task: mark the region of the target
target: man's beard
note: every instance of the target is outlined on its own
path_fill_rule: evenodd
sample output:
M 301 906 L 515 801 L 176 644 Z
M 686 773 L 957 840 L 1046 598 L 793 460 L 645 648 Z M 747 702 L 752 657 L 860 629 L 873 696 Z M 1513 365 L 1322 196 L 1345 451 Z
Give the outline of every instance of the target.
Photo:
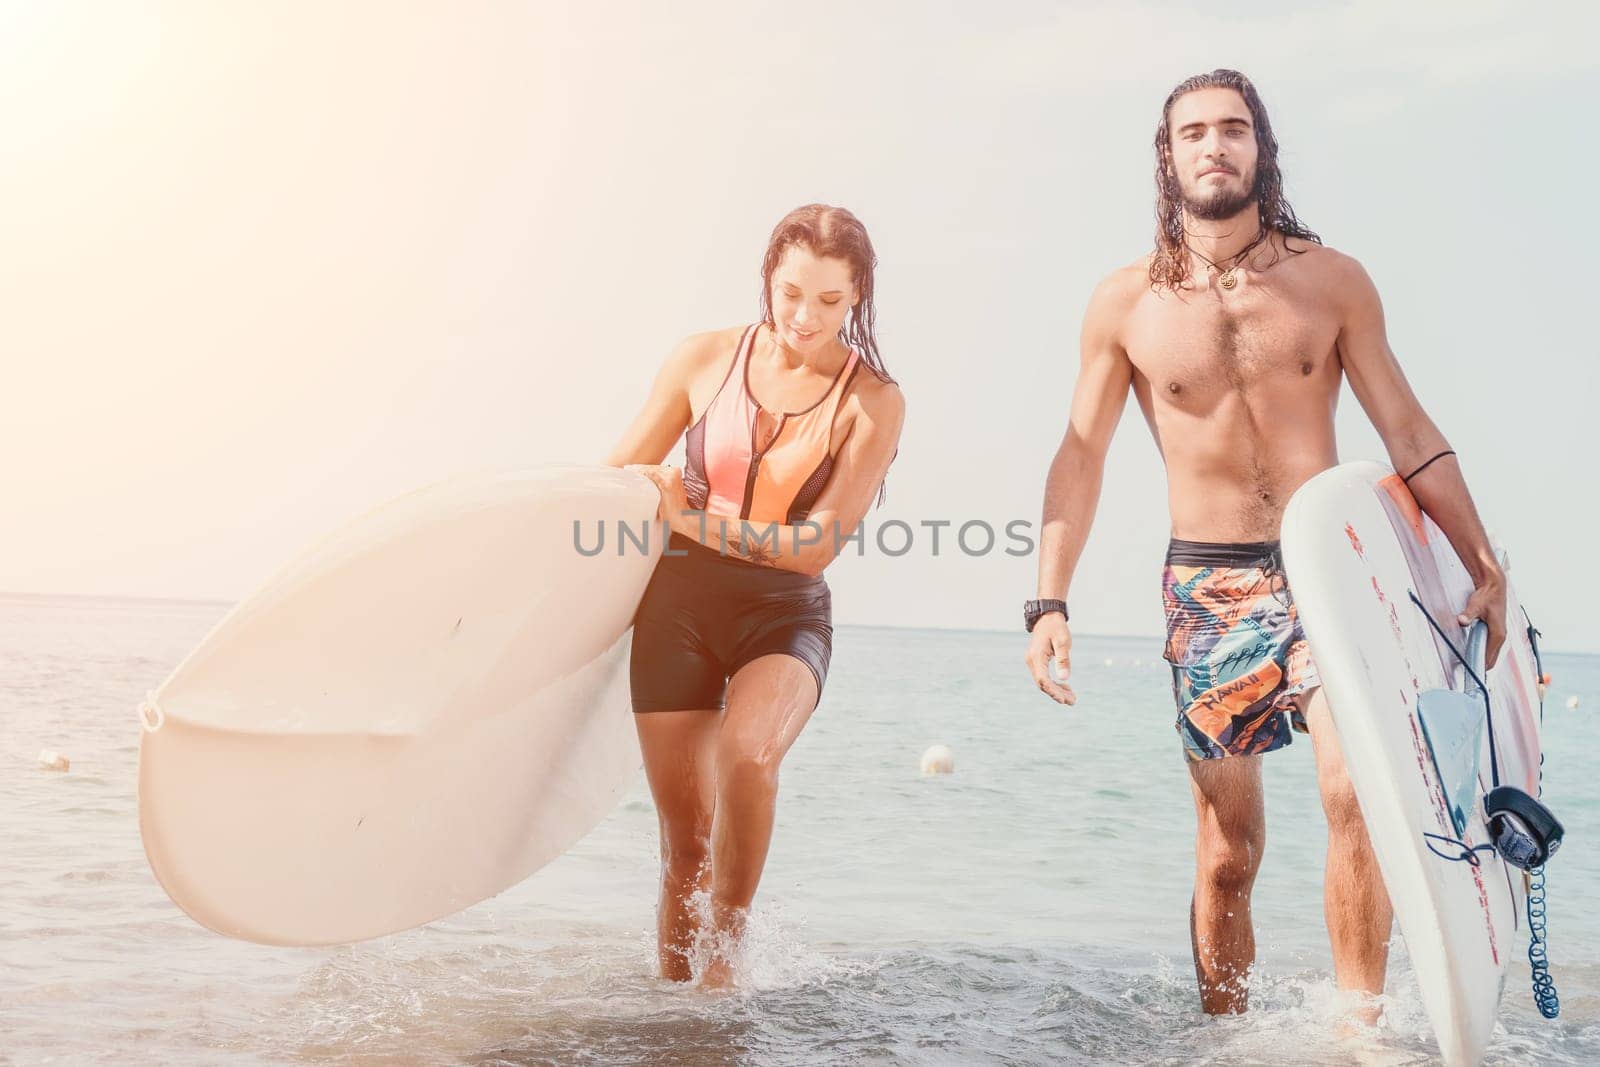
M 1250 181 L 1244 182 L 1239 190 L 1226 187 L 1207 193 L 1183 190 L 1183 204 L 1185 212 L 1192 218 L 1207 221 L 1216 221 L 1228 219 L 1237 215 L 1255 199 L 1254 174 Z

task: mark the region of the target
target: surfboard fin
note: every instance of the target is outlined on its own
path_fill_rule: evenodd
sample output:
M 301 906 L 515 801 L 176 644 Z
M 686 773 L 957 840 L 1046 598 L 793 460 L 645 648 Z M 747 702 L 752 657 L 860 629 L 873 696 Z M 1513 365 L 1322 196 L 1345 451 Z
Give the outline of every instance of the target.
M 1469 674 L 1462 692 L 1449 689 L 1432 689 L 1419 694 L 1418 717 L 1458 836 L 1466 833 L 1467 819 L 1476 798 L 1482 740 L 1486 722 L 1486 705 L 1484 692 Z M 1486 626 L 1477 622 L 1469 635 L 1467 660 L 1478 664 L 1480 677 Z

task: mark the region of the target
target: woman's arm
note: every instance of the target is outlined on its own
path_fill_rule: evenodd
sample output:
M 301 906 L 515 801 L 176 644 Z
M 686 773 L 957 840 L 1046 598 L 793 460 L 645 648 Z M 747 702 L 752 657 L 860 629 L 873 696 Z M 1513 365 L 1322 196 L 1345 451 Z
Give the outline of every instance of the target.
M 670 452 L 689 424 L 692 412 L 689 389 L 697 374 L 709 361 L 728 350 L 727 331 L 715 331 L 691 336 L 679 343 L 668 356 L 659 370 L 645 404 L 604 461 L 605 465 L 659 464 Z

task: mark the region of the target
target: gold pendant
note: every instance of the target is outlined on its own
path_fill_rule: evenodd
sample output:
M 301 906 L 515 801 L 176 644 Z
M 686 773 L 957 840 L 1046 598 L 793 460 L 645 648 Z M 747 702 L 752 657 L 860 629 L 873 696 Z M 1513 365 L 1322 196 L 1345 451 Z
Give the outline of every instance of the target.
M 1237 279 L 1232 270 L 1220 274 L 1219 283 L 1224 290 L 1232 290 L 1237 285 Z

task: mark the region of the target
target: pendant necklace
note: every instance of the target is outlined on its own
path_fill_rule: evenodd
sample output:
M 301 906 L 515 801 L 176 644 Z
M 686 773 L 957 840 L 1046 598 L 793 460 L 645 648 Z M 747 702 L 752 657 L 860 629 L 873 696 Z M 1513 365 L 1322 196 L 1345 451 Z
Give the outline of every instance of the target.
M 1225 270 L 1216 262 L 1210 259 L 1186 243 L 1186 247 L 1212 269 L 1219 273 L 1218 284 L 1222 289 L 1230 291 L 1235 288 L 1238 282 L 1237 272 L 1244 260 L 1265 238 L 1268 232 L 1264 226 L 1256 237 L 1239 252 L 1229 258 L 1234 262 Z

